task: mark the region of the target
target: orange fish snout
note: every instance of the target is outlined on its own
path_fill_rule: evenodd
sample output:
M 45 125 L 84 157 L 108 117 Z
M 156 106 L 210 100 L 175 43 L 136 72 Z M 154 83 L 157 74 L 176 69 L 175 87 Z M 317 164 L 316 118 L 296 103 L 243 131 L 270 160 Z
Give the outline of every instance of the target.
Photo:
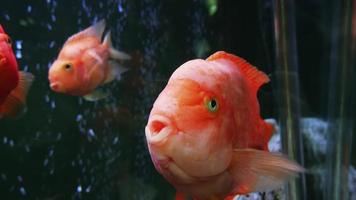
M 48 78 L 49 78 L 50 86 L 51 89 L 56 92 L 63 92 L 63 88 L 61 83 L 55 75 L 54 77 L 51 73 Z
M 50 87 L 53 91 L 58 92 L 60 91 L 60 83 L 56 82 L 53 83 L 52 84 L 51 82 Z
M 175 133 L 176 129 L 174 128 L 170 119 L 164 116 L 158 115 L 152 115 L 154 116 L 150 116 L 150 118 L 145 130 L 147 140 L 150 145 L 154 145 L 159 146 L 163 144 L 167 140 L 170 135 Z

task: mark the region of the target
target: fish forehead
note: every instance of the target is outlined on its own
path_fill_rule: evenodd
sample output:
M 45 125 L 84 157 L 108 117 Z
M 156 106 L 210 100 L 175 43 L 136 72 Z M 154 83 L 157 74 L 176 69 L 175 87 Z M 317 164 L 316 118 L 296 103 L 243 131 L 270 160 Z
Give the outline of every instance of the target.
M 180 66 L 172 75 L 169 82 L 179 79 L 188 79 L 193 80 L 209 89 L 214 89 L 217 84 L 221 84 L 228 80 L 231 73 L 237 73 L 237 71 L 230 69 L 230 66 L 225 64 L 221 62 L 209 61 L 199 59 L 195 59 L 187 62 Z
M 239 88 L 241 87 L 242 81 L 241 73 L 230 62 L 222 60 L 216 61 L 209 61 L 198 59 L 187 62 L 180 66 L 172 75 L 167 85 L 177 85 L 177 87 L 181 87 L 176 83 L 182 80 L 187 80 L 192 81 L 196 83 L 195 87 L 188 87 L 185 89 L 192 89 L 198 92 L 200 90 L 206 92 L 212 93 L 218 95 L 223 99 L 227 99 L 229 96 L 232 97 L 238 96 L 241 92 Z M 199 89 L 196 88 L 199 87 Z

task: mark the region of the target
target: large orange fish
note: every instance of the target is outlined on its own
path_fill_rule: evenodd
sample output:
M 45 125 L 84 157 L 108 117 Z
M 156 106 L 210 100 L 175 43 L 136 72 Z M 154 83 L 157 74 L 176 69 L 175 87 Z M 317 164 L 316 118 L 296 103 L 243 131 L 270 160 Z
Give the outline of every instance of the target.
M 18 67 L 17 62 L 12 49 L 11 39 L 5 32 L 0 24 L 0 118 L 5 117 L 17 117 L 25 111 L 26 105 L 26 96 L 34 78 L 33 75 L 27 72 L 18 71 Z
M 282 185 L 289 178 L 304 170 L 301 166 L 282 155 L 268 152 L 268 142 L 274 130 L 272 126 L 261 119 L 257 97 L 257 91 L 262 84 L 269 82 L 268 76 L 261 72 L 241 58 L 224 52 L 217 52 L 205 60 L 198 59 L 189 61 L 178 68 L 172 75 L 167 85 L 156 100 L 151 111 L 145 131 L 150 154 L 155 167 L 178 191 L 176 198 L 181 200 L 185 196 L 191 197 L 196 200 L 231 199 L 234 195 L 266 190 L 275 188 Z
M 90 100 L 97 100 L 105 97 L 108 95 L 96 88 L 104 84 L 111 82 L 116 78 L 120 78 L 120 74 L 127 70 L 120 65 L 118 61 L 130 59 L 130 56 L 113 48 L 111 42 L 110 31 L 106 34 L 102 42 L 102 38 L 105 28 L 105 21 L 102 20 L 92 26 L 72 36 L 66 41 L 60 52 L 58 57 L 50 68 L 48 77 L 50 82 L 51 89 L 56 92 L 77 96 L 84 96 L 85 99 Z

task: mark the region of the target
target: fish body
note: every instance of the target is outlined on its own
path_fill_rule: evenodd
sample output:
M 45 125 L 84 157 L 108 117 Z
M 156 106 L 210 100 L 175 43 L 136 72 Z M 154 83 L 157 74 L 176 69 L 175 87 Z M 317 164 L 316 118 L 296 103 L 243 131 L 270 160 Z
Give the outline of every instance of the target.
M 26 72 L 18 71 L 18 65 L 14 54 L 12 48 L 11 39 L 6 33 L 0 24 L 0 117 L 8 116 L 11 117 L 16 117 L 24 112 L 26 105 L 26 96 L 34 78 L 32 74 Z
M 178 191 L 177 199 L 182 199 L 182 194 L 198 200 L 231 199 L 235 195 L 275 188 L 283 184 L 285 180 L 304 170 L 301 166 L 281 155 L 268 152 L 268 142 L 274 130 L 273 126 L 267 123 L 260 117 L 259 104 L 257 98 L 257 92 L 261 85 L 269 81 L 269 77 L 241 58 L 224 52 L 217 52 L 205 60 L 196 59 L 186 62 L 173 73 L 164 89 L 157 98 L 152 109 L 145 129 L 147 142 L 151 157 L 155 167 Z
M 83 96 L 88 100 L 96 100 L 104 97 L 107 95 L 96 89 L 100 86 L 112 81 L 116 78 L 119 78 L 121 73 L 127 70 L 119 64 L 118 60 L 126 60 L 130 58 L 130 56 L 113 48 L 111 42 L 111 35 L 109 31 L 102 42 L 102 38 L 105 28 L 105 21 L 102 20 L 92 26 L 72 36 L 65 42 L 57 58 L 50 68 L 48 77 L 50 82 L 50 86 L 53 91 L 75 96 Z

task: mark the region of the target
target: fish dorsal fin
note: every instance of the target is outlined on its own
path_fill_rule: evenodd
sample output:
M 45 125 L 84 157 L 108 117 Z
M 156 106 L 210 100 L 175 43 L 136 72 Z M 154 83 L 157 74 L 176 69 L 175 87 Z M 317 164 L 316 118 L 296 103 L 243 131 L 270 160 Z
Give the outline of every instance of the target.
M 101 42 L 101 39 L 105 29 L 105 24 L 106 24 L 104 19 L 103 19 L 91 26 L 78 33 L 73 35 L 74 36 L 69 37 L 66 43 L 69 43 L 80 40 L 85 37 L 97 37 Z
M 268 76 L 264 73 L 260 71 L 254 66 L 252 65 L 242 58 L 239 57 L 232 54 L 227 53 L 223 51 L 219 51 L 205 59 L 208 61 L 215 61 L 213 60 L 223 59 L 228 60 L 235 64 L 240 70 L 243 75 L 248 78 L 247 79 L 252 87 L 256 89 L 256 91 L 258 90 L 260 86 L 266 83 L 270 80 Z

